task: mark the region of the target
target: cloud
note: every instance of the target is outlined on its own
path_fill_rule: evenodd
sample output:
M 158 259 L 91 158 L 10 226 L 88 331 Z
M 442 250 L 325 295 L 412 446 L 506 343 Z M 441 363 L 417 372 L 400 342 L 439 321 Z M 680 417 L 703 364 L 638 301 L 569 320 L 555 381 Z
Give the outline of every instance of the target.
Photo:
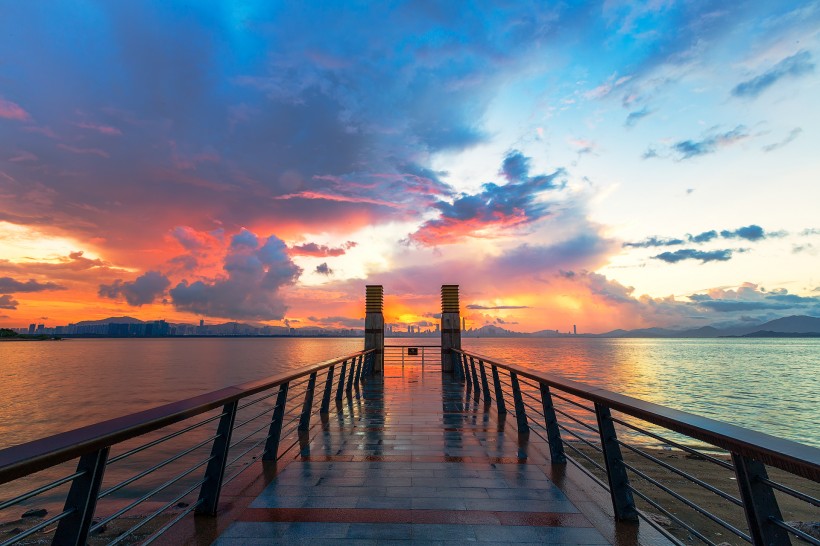
M 343 328 L 362 328 L 364 325 L 364 318 L 353 318 L 341 316 L 318 317 L 314 316 L 309 316 L 307 319 L 322 327 Z
M 215 243 L 215 239 L 212 234 L 198 231 L 188 226 L 176 226 L 170 231 L 170 235 L 186 249 L 191 251 L 200 250 L 210 247 Z
M 0 97 L 0 118 L 9 119 L 19 121 L 25 121 L 30 119 L 30 115 L 21 107 L 17 104 L 13 102 Z
M 320 264 L 315 268 L 315 272 L 322 275 L 329 276 L 333 275 L 333 270 L 329 267 L 327 263 L 326 262 L 321 264 Z
M 767 145 L 761 148 L 766 152 L 770 152 L 781 148 L 787 145 L 796 139 L 803 132 L 802 128 L 798 127 L 791 131 L 784 139 L 778 142 Z
M 75 124 L 77 127 L 97 132 L 101 134 L 113 136 L 118 136 L 122 134 L 122 131 L 116 127 L 105 125 L 88 122 L 80 122 Z
M 645 107 L 641 109 L 630 113 L 629 113 L 625 121 L 624 125 L 630 128 L 634 127 L 638 122 L 647 117 L 654 112 Z
M 19 303 L 18 301 L 14 299 L 11 295 L 0 295 L 0 309 L 16 310 Z
M 703 263 L 714 261 L 727 261 L 731 259 L 733 251 L 729 249 L 706 251 L 701 251 L 694 249 L 682 249 L 672 252 L 665 252 L 652 257 L 670 263 L 676 263 L 685 260 L 699 260 Z
M 684 243 L 683 239 L 671 238 L 660 238 L 653 236 L 642 241 L 636 242 L 628 242 L 623 244 L 624 247 L 645 248 L 660 247 L 680 245 Z
M 678 160 L 684 160 L 699 156 L 715 153 L 718 149 L 729 146 L 751 137 L 744 125 L 739 125 L 734 129 L 723 133 L 711 134 L 700 140 L 688 140 L 680 141 L 672 145 L 672 151 L 678 154 Z
M 716 230 L 709 230 L 693 236 L 689 234 L 687 238 L 690 242 L 697 243 L 705 243 L 710 241 L 718 237 L 718 234 Z
M 721 237 L 729 239 L 739 238 L 751 241 L 758 241 L 763 239 L 767 236 L 763 228 L 757 225 L 751 225 L 732 230 L 724 230 L 720 232 Z
M 51 282 L 41 283 L 33 279 L 24 282 L 18 281 L 10 277 L 0 277 L 0 293 L 30 293 L 54 290 L 65 290 L 64 286 Z
M 470 304 L 466 306 L 467 309 L 478 310 L 502 310 L 523 309 L 527 309 L 531 306 L 518 306 L 510 305 L 490 306 L 486 306 L 478 304 Z
M 792 314 L 805 314 L 808 310 L 815 309 L 820 303 L 820 297 L 808 297 L 791 294 L 785 289 L 766 290 L 753 283 L 745 283 L 736 289 L 726 289 L 718 288 L 710 290 L 704 294 L 694 294 L 688 297 L 700 308 L 720 313 L 745 312 L 758 310 L 787 311 Z
M 731 90 L 731 94 L 735 97 L 748 98 L 755 98 L 767 89 L 779 81 L 784 78 L 794 78 L 808 74 L 814 71 L 815 65 L 811 62 L 812 56 L 808 51 L 803 50 L 783 59 L 769 69 L 757 76 L 746 81 L 740 83 Z
M 408 237 L 410 241 L 427 246 L 432 246 L 455 243 L 466 237 L 492 237 L 500 231 L 529 224 L 549 214 L 549 205 L 538 197 L 542 192 L 559 188 L 555 180 L 565 173 L 560 169 L 548 175 L 529 176 L 529 159 L 517 151 L 510 151 L 502 162 L 501 173 L 509 182 L 501 186 L 491 182 L 483 184 L 480 192 L 473 194 L 462 194 L 450 201 L 438 201 L 432 206 L 439 211 L 439 217 L 425 222 Z
M 743 239 L 751 242 L 755 242 L 763 240 L 767 238 L 785 236 L 787 232 L 766 232 L 762 227 L 753 224 L 748 226 L 743 227 L 732 230 L 722 230 L 719 234 L 717 230 L 710 230 L 702 232 L 696 235 L 687 234 L 685 238 L 668 238 L 652 236 L 637 242 L 625 242 L 622 247 L 645 248 L 651 248 L 682 245 L 686 242 L 700 244 L 707 243 L 720 237 L 726 239 Z
M 325 245 L 320 245 L 316 243 L 307 243 L 290 247 L 289 252 L 293 255 L 300 255 L 320 257 L 334 257 L 344 255 L 346 251 L 357 246 L 357 243 L 352 241 L 347 241 L 345 244 L 339 247 L 332 247 Z
M 124 297 L 129 305 L 134 306 L 140 306 L 153 303 L 157 299 L 162 296 L 170 285 L 170 280 L 163 274 L 157 271 L 149 271 L 138 277 L 133 281 L 124 282 L 120 279 L 115 280 L 111 285 L 100 285 L 98 295 L 105 298 L 116 299 Z
M 75 154 L 86 155 L 95 155 L 104 158 L 109 158 L 110 154 L 103 150 L 96 148 L 86 148 L 73 146 L 60 143 L 56 146 L 63 150 L 68 151 Z
M 225 275 L 211 280 L 200 280 L 190 283 L 185 279 L 169 291 L 175 308 L 207 316 L 252 320 L 281 320 L 285 315 L 287 308 L 279 292 L 280 288 L 294 283 L 303 271 L 287 256 L 287 248 L 283 241 L 271 234 L 263 244 L 254 233 L 244 229 L 232 237 L 224 262 Z

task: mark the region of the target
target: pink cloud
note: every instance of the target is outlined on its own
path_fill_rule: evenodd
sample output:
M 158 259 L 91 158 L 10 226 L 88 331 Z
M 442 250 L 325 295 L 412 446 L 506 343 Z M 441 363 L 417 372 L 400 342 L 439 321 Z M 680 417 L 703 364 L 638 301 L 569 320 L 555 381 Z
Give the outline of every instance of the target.
M 274 197 L 278 200 L 285 200 L 299 198 L 313 200 L 324 200 L 341 202 L 360 203 L 378 205 L 394 208 L 401 208 L 400 205 L 387 201 L 363 197 L 336 195 L 327 193 L 307 191 Z
M 0 97 L 0 118 L 10 119 L 14 120 L 23 121 L 30 119 L 30 115 L 21 107 L 15 103 Z
M 107 135 L 117 136 L 122 134 L 121 130 L 115 127 L 87 122 L 82 122 L 74 124 L 78 127 L 85 129 L 91 130 Z
M 57 147 L 64 150 L 77 154 L 85 154 L 96 155 L 101 157 L 106 158 L 110 157 L 108 153 L 102 150 L 95 148 L 83 148 L 62 144 L 58 144 Z

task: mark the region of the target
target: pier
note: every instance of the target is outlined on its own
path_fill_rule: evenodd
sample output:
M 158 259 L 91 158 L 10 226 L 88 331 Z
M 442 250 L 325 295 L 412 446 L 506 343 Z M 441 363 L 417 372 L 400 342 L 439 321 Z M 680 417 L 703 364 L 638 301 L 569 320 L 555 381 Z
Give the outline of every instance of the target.
M 0 521 L 8 521 L 6 514 L 33 506 L 43 496 L 60 499 L 61 510 L 24 522 L 0 536 L 2 546 L 38 539 L 60 544 L 411 544 L 647 544 L 820 544 L 808 528 L 788 516 L 797 505 L 820 522 L 820 449 L 675 410 L 465 350 L 460 344 L 458 286 L 442 286 L 441 345 L 393 346 L 384 343 L 383 287 L 367 286 L 364 350 L 301 369 L 210 393 L 0 451 Z M 662 457 L 652 444 L 726 472 L 723 482 L 714 484 Z M 726 515 L 689 498 L 673 485 L 677 479 L 704 490 L 728 507 Z

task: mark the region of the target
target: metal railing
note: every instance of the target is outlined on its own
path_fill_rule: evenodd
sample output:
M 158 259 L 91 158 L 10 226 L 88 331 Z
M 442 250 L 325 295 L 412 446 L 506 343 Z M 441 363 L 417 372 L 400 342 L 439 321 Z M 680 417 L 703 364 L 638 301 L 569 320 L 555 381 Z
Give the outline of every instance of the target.
M 757 545 L 803 544 L 820 545 L 820 540 L 783 516 L 781 503 L 798 503 L 813 514 L 809 522 L 820 522 L 820 498 L 782 481 L 799 482 L 799 488 L 820 491 L 820 449 L 666 407 L 521 366 L 508 364 L 469 351 L 451 350 L 455 375 L 464 380 L 468 395 L 485 401 L 485 411 L 489 411 L 494 400 L 500 423 L 510 414 L 514 418 L 519 436 L 539 438 L 548 449 L 552 464 L 572 463 L 610 493 L 615 518 L 622 521 L 645 521 L 677 545 L 694 540 L 714 546 L 732 539 Z M 718 485 L 670 463 L 678 456 L 663 457 L 645 446 L 650 444 L 676 452 L 703 465 L 714 465 L 731 477 Z M 713 495 L 718 504 L 690 499 L 680 489 L 693 489 Z M 770 476 L 767 467 L 781 477 Z M 734 491 L 726 491 L 733 480 Z M 652 509 L 667 520 L 650 513 Z M 720 506 L 720 511 L 705 506 Z
M 115 526 L 117 531 L 110 536 L 110 544 L 138 541 L 149 544 L 190 513 L 216 515 L 221 490 L 258 461 L 278 461 L 297 446 L 309 442 L 314 414 L 327 415 L 334 397 L 342 413 L 341 401 L 358 390 L 360 381 L 372 372 L 373 350 L 356 353 L 258 381 L 249 382 L 9 448 L 0 451 L 0 485 L 7 484 L 0 491 L 0 519 L 11 510 L 31 506 L 38 498 L 63 499 L 59 513 L 21 528 L 34 518 L 19 518 L 18 527 L 0 537 L 0 546 L 7 546 L 26 539 L 50 539 L 53 544 L 81 544 Z M 134 517 L 124 517 L 150 502 L 153 511 Z M 77 460 L 76 468 L 66 466 Z
M 440 367 L 441 363 L 441 345 L 419 345 L 384 345 L 384 362 L 385 366 L 421 366 L 422 368 L 435 367 Z

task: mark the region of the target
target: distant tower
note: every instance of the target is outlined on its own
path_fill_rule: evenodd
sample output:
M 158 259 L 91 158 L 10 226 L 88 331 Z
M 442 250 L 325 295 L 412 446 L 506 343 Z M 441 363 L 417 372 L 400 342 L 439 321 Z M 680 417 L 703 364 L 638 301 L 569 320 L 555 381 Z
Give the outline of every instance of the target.
M 466 317 L 465 317 L 463 318 L 462 319 L 462 331 L 466 331 Z
M 576 325 L 573 325 L 573 334 L 576 335 L 577 335 L 577 329 Z
M 28 333 L 30 334 L 34 334 L 35 332 L 36 326 L 37 325 L 32 323 L 32 324 L 29 325 Z
M 204 319 L 200 319 L 199 324 L 200 327 L 203 327 L 204 325 Z

